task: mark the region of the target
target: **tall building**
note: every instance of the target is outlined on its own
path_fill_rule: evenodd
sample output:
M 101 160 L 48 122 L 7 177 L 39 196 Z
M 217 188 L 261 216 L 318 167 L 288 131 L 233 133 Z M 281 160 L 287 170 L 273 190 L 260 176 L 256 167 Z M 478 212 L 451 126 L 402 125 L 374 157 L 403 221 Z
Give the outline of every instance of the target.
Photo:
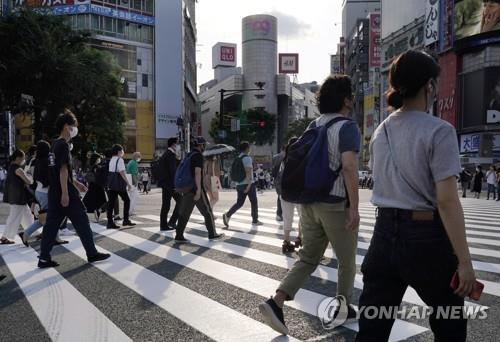
M 120 100 L 124 106 L 126 114 L 125 131 L 125 148 L 127 154 L 141 150 L 144 160 L 149 160 L 166 149 L 166 138 L 179 135 L 184 141 L 193 132 L 198 132 L 200 127 L 198 115 L 196 90 L 197 86 L 195 0 L 35 0 L 11 0 L 12 8 L 17 6 L 44 7 L 49 14 L 67 16 L 70 24 L 75 30 L 88 30 L 91 34 L 90 46 L 111 53 L 122 69 L 122 88 Z
M 356 24 L 358 19 L 367 17 L 369 13 L 380 9 L 380 0 L 343 0 L 342 7 L 342 37 L 347 37 L 351 32 Z
M 196 43 L 197 36 L 195 10 L 196 0 L 171 0 L 167 1 L 157 0 L 156 5 L 155 58 L 156 64 L 155 93 L 156 149 L 159 154 L 166 149 L 166 143 L 168 138 L 179 135 L 183 144 L 187 149 L 190 136 L 200 132 L 197 103 L 198 101 L 196 92 L 197 88 Z

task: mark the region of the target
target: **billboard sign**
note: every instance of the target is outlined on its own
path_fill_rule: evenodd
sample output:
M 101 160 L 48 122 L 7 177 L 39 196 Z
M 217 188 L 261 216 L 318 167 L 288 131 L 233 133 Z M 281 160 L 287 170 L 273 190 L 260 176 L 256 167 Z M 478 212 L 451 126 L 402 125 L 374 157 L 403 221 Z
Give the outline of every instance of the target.
M 244 43 L 247 41 L 264 39 L 273 41 L 277 41 L 277 18 L 270 15 L 254 15 L 243 18 L 242 42 Z
M 485 87 L 486 93 L 486 124 L 500 124 L 500 68 L 496 67 L 497 68 L 491 68 L 492 72 L 488 72 L 486 75 L 486 83 Z
M 371 13 L 369 21 L 370 28 L 369 33 L 369 59 L 370 67 L 380 67 L 381 61 L 381 43 L 380 45 L 381 37 L 381 18 L 380 13 Z
M 480 147 L 481 135 L 479 134 L 466 134 L 460 136 L 460 153 L 474 152 L 478 152 Z
M 439 28 L 439 49 L 441 52 L 449 50 L 453 47 L 454 37 L 454 25 L 453 21 L 454 9 L 454 0 L 440 0 L 440 8 L 439 15 L 440 13 Z
M 218 66 L 236 67 L 237 59 L 237 45 L 232 43 L 225 43 L 219 42 L 213 46 L 212 51 L 212 67 L 215 68 Z
M 425 39 L 424 45 L 426 46 L 430 45 L 434 43 L 438 40 L 439 22 L 439 12 L 440 8 L 439 0 L 426 0 L 425 29 L 425 35 L 424 39 Z
M 279 56 L 279 73 L 282 74 L 298 74 L 299 70 L 299 54 L 297 53 L 280 53 Z
M 500 2 L 496 0 L 455 0 L 454 13 L 454 23 L 455 39 L 459 40 L 472 37 L 466 40 L 473 45 L 477 45 L 496 41 L 500 41 Z
M 341 59 L 339 54 L 335 55 L 331 55 L 331 70 L 330 72 L 332 75 L 341 74 Z
M 14 6 L 21 6 L 25 5 L 29 7 L 51 7 L 56 6 L 75 5 L 90 4 L 90 0 L 14 0 Z
M 456 127 L 456 96 L 457 72 L 458 71 L 457 64 L 457 57 L 454 52 L 450 52 L 439 57 L 439 64 L 442 70 L 440 78 L 437 96 L 438 105 L 437 106 L 437 113 L 439 117 Z

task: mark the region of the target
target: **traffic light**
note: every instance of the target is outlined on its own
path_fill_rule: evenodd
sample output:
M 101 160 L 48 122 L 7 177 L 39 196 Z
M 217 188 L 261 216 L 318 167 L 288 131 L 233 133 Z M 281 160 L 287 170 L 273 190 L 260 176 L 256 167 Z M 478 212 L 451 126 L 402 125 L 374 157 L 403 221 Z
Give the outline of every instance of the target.
M 265 121 L 259 121 L 258 124 L 259 128 L 264 128 L 265 126 Z

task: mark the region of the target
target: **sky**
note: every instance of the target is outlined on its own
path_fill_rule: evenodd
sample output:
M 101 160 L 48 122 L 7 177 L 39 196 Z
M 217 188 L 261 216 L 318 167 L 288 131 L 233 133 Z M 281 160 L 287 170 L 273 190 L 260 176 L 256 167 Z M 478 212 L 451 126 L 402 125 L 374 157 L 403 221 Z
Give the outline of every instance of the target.
M 212 47 L 218 42 L 237 43 L 238 66 L 241 66 L 241 21 L 244 16 L 256 14 L 272 14 L 278 18 L 278 53 L 299 53 L 299 70 L 298 79 L 299 83 L 315 81 L 320 83 L 330 74 L 330 55 L 336 52 L 337 44 L 341 35 L 342 0 L 198 0 L 196 11 L 196 20 L 198 34 L 197 49 L 198 77 L 198 86 L 213 79 L 212 58 Z

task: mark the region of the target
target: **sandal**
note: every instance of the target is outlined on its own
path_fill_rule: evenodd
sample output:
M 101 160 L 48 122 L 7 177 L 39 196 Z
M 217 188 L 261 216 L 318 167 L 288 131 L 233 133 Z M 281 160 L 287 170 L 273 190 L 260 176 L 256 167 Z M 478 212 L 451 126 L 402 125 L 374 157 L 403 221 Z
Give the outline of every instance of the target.
M 298 248 L 302 246 L 302 242 L 300 237 L 297 237 L 294 242 L 295 246 L 295 248 Z
M 14 244 L 15 242 L 3 237 L 3 238 L 0 239 L 0 245 L 7 245 Z

